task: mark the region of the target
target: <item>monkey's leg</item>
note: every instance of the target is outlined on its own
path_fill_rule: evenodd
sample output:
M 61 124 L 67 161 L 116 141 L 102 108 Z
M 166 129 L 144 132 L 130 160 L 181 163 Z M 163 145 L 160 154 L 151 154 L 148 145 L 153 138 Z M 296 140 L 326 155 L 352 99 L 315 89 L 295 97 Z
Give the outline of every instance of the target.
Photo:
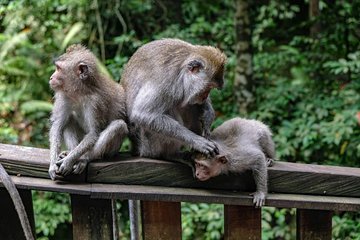
M 59 168 L 56 163 L 58 159 L 59 154 L 61 150 L 61 145 L 63 140 L 63 136 L 64 124 L 65 124 L 64 119 L 59 120 L 53 121 L 50 130 L 49 134 L 50 146 L 50 163 L 48 172 L 51 179 L 55 181 L 57 174 Z
M 146 129 L 153 131 L 157 133 L 173 139 L 177 139 L 185 143 L 192 148 L 207 155 L 214 155 L 218 154 L 218 150 L 217 145 L 213 142 L 208 140 L 201 136 L 197 135 L 190 130 L 183 126 L 178 122 L 176 120 L 165 114 L 158 115 L 145 112 L 137 115 L 133 121 L 137 122 L 138 126 L 143 127 Z
M 83 172 L 89 162 L 94 159 L 100 159 L 105 156 L 112 156 L 119 152 L 122 143 L 124 139 L 128 133 L 128 129 L 126 123 L 122 120 L 113 120 L 106 129 L 102 131 L 92 150 L 87 153 L 84 159 L 78 160 L 74 166 L 73 173 L 75 174 L 79 174 Z
M 253 201 L 256 207 L 260 207 L 264 205 L 267 192 L 267 172 L 265 155 L 262 153 L 258 153 L 256 156 L 256 162 L 254 163 L 253 170 L 253 174 L 257 190 L 256 191 L 253 195 L 254 198 Z

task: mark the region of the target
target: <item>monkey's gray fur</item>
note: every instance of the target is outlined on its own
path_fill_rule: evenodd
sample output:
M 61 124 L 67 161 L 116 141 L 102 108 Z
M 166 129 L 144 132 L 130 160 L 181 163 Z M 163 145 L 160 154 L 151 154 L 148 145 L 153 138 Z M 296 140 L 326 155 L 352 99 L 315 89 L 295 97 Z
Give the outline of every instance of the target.
M 200 180 L 204 181 L 212 177 L 230 172 L 239 173 L 248 170 L 252 170 L 257 189 L 253 195 L 254 204 L 258 207 L 264 205 L 267 192 L 267 167 L 275 157 L 275 147 L 270 129 L 264 124 L 259 121 L 240 118 L 235 118 L 225 122 L 214 130 L 210 135 L 210 139 L 217 143 L 219 150 L 219 155 L 212 157 L 208 157 L 202 154 L 195 154 L 196 177 Z
M 50 140 L 50 161 L 49 174 L 52 179 L 60 178 L 71 173 L 79 174 L 84 170 L 88 162 L 94 159 L 99 159 L 105 156 L 111 156 L 118 152 L 124 139 L 128 132 L 127 126 L 124 120 L 126 116 L 125 103 L 125 96 L 123 88 L 118 84 L 102 74 L 98 68 L 96 57 L 87 49 L 83 46 L 77 44 L 69 47 L 65 53 L 55 60 L 56 70 L 50 78 L 50 86 L 55 92 L 55 102 L 51 117 Z M 62 142 L 66 144 L 67 151 L 60 154 Z
M 217 145 L 203 137 L 209 134 L 211 124 L 215 115 L 208 96 L 211 88 L 221 88 L 223 84 L 223 74 L 226 57 L 220 50 L 209 46 L 199 46 L 175 39 L 164 39 L 148 43 L 137 50 L 126 65 L 121 81 L 127 94 L 126 104 L 128 117 L 133 129 L 132 138 L 135 147 L 134 151 L 141 156 L 148 157 L 170 159 L 172 155 L 180 150 L 181 146 L 190 147 L 206 154 L 217 154 Z

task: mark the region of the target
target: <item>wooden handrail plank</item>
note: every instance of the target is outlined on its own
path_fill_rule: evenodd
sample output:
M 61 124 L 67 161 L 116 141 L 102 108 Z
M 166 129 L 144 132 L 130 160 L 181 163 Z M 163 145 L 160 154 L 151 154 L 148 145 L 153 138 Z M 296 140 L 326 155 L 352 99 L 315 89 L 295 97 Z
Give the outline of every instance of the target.
M 12 180 L 19 189 L 25 189 L 45 191 L 59 192 L 66 193 L 82 195 L 91 195 L 91 184 L 85 183 L 77 183 L 61 181 L 53 181 L 49 179 L 45 179 L 33 177 L 17 176 L 11 176 Z M 0 180 L 0 186 L 3 186 Z
M 177 201 L 218 203 L 232 205 L 241 205 L 252 206 L 252 196 L 245 192 L 238 192 L 222 190 L 213 190 L 185 188 L 154 186 L 127 185 L 109 184 L 72 183 L 66 182 L 56 182 L 46 179 L 27 177 L 10 176 L 18 188 L 22 189 L 26 189 L 61 192 L 84 195 L 91 195 L 92 198 L 103 198 L 110 199 L 114 198 L 123 199 L 129 199 L 155 201 Z M 316 209 L 323 210 L 346 211 L 360 211 L 360 198 L 348 197 L 324 196 L 309 195 L 289 194 L 278 194 L 270 193 L 267 198 L 266 202 L 266 206 L 293 208 Z M 2 187 L 1 181 L 0 186 Z
M 91 183 L 108 183 L 134 185 L 139 185 L 212 189 L 250 191 L 255 189 L 254 182 L 250 172 L 239 175 L 220 176 L 205 182 L 196 181 L 192 176 L 192 173 L 190 168 L 182 164 L 136 157 L 131 157 L 125 154 L 121 154 L 111 159 L 106 159 L 90 163 L 87 172 L 87 181 Z M 360 197 L 360 168 L 343 167 L 281 162 L 276 162 L 274 166 L 269 168 L 268 172 L 269 178 L 269 192 L 281 193 L 308 194 L 330 196 Z M 32 148 L 12 145 L 0 144 L 0 162 L 10 174 L 35 177 L 48 178 L 49 151 L 45 149 Z
M 252 196 L 245 192 L 239 192 L 220 190 L 212 190 L 185 188 L 179 188 L 156 186 L 121 185 L 105 184 L 92 184 L 91 196 L 95 198 L 109 198 L 130 199 L 156 201 L 164 201 L 210 203 L 215 203 L 233 205 L 253 206 L 252 200 Z M 269 193 L 266 202 L 266 206 L 289 208 L 296 208 L 313 209 L 346 211 L 360 211 L 360 198 L 347 197 L 327 196 L 302 195 L 296 194 L 275 194 Z

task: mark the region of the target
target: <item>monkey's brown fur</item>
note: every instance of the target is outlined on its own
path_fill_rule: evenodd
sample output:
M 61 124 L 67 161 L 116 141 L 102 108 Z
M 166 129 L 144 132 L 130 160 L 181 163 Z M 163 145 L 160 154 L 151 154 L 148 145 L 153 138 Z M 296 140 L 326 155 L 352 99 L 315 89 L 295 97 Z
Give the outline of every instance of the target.
M 55 102 L 51 117 L 50 142 L 50 161 L 49 174 L 52 179 L 60 178 L 71 173 L 79 174 L 84 170 L 87 164 L 91 160 L 113 155 L 118 152 L 124 138 L 128 132 L 127 126 L 124 120 L 126 116 L 125 103 L 125 94 L 123 88 L 118 84 L 101 73 L 97 65 L 97 60 L 93 53 L 82 45 L 77 44 L 69 47 L 66 52 L 54 61 L 56 69 L 50 78 L 49 84 L 55 92 Z M 62 142 L 67 146 L 66 153 L 60 154 Z
M 239 118 L 235 118 L 225 122 L 214 130 L 209 138 L 216 142 L 219 148 L 219 155 L 213 157 L 209 157 L 202 154 L 195 154 L 195 175 L 199 180 L 204 181 L 216 176 L 230 172 L 239 173 L 248 170 L 252 170 L 256 185 L 257 190 L 254 194 L 254 203 L 258 208 L 264 205 L 267 192 L 267 167 L 275 157 L 275 149 L 270 129 L 264 124 L 258 121 Z
M 137 50 L 126 65 L 121 81 L 127 94 L 126 104 L 128 117 L 134 131 L 132 138 L 135 145 L 135 150 L 140 156 L 169 159 L 183 146 L 190 147 L 206 154 L 214 154 L 218 151 L 216 145 L 205 138 L 210 132 L 210 127 L 215 115 L 208 96 L 212 88 L 221 88 L 223 84 L 223 74 L 226 57 L 220 50 L 213 47 L 195 45 L 176 39 L 164 39 L 148 43 Z

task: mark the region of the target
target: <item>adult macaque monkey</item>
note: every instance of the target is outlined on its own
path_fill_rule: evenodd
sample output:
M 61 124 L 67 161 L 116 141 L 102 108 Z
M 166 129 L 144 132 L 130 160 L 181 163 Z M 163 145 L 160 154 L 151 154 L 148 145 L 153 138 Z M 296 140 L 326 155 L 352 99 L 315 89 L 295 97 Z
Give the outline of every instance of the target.
M 253 201 L 256 207 L 260 207 L 264 205 L 267 192 L 267 168 L 272 162 L 275 157 L 275 148 L 270 129 L 264 124 L 258 121 L 239 118 L 235 118 L 225 122 L 214 130 L 211 134 L 210 139 L 217 143 L 219 150 L 219 155 L 212 157 L 205 156 L 204 154 L 194 154 L 196 172 L 195 170 L 195 177 L 201 181 L 205 181 L 212 177 L 231 172 L 238 173 L 248 170 L 252 170 L 257 189 L 253 196 Z
M 87 164 L 91 160 L 113 155 L 118 152 L 123 140 L 128 133 L 128 129 L 124 120 L 126 115 L 124 90 L 120 85 L 104 76 L 98 68 L 96 58 L 91 51 L 81 45 L 77 44 L 69 47 L 64 54 L 55 60 L 56 69 L 50 78 L 50 86 L 55 92 L 55 102 L 51 117 L 50 142 L 50 159 L 49 176 L 54 180 L 72 173 L 77 174 L 81 173 L 85 168 Z M 61 153 L 61 146 L 64 142 L 68 151 Z
M 217 145 L 204 137 L 210 132 L 210 126 L 214 118 L 214 112 L 208 95 L 212 88 L 221 88 L 223 84 L 224 65 L 226 61 L 226 57 L 220 50 L 213 47 L 195 45 L 176 39 L 164 39 L 154 41 L 144 45 L 136 51 L 127 64 L 123 73 L 121 81 L 127 94 L 126 104 L 129 120 L 135 130 L 136 137 L 132 135 L 136 153 L 144 157 L 171 159 L 179 151 L 182 146 L 186 146 L 208 155 L 214 155 L 218 153 Z

